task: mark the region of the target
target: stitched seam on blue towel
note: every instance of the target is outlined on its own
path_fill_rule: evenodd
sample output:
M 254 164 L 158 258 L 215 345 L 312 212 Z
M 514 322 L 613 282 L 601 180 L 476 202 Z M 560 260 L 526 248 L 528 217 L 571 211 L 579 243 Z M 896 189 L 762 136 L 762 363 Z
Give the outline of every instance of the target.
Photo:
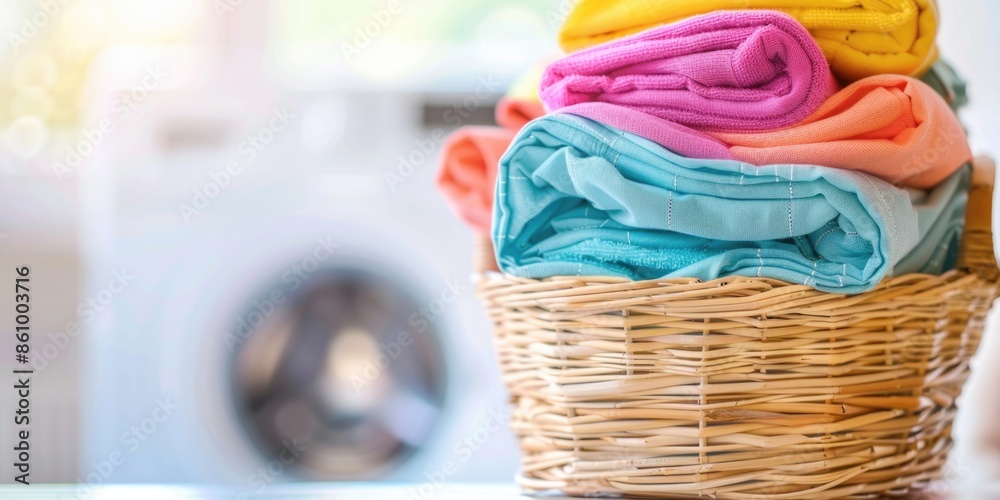
M 673 179 L 673 191 L 670 192 L 668 198 L 668 230 L 672 230 L 672 203 L 673 193 L 677 191 L 677 187 L 678 181 L 676 173 Z
M 576 231 L 590 229 L 599 229 L 604 227 L 607 223 L 611 221 L 611 219 L 607 219 L 602 222 L 602 223 L 598 225 L 586 226 L 574 228 L 573 227 L 572 231 Z
M 583 129 L 599 142 L 604 145 L 610 147 L 608 143 L 605 141 L 605 137 L 599 132 L 595 129 L 583 122 L 578 122 L 573 126 L 578 130 Z
M 818 262 L 814 262 L 812 271 L 810 275 L 804 280 L 803 284 L 807 286 L 809 286 L 809 279 L 813 279 L 815 283 L 815 275 L 817 268 Z
M 875 185 L 872 181 L 871 178 L 866 175 L 862 175 L 875 190 L 878 194 L 888 214 L 892 224 L 893 236 L 892 241 L 890 242 L 893 253 L 893 257 L 899 257 L 897 247 L 898 243 L 897 228 L 895 216 L 887 201 L 880 190 Z
M 789 183 L 790 198 L 788 204 L 788 218 L 789 236 L 794 238 L 793 229 L 793 223 L 792 202 L 794 198 L 794 194 L 793 190 L 792 183 Z
M 837 227 L 833 227 L 821 235 L 816 241 L 814 245 L 819 246 L 825 237 L 841 229 Z
M 624 137 L 624 136 L 626 132 L 622 131 L 619 136 L 618 136 L 609 144 L 609 148 L 613 148 L 620 138 Z
M 758 248 L 757 253 L 757 257 L 759 261 L 759 267 L 757 271 L 757 278 L 761 277 L 763 265 L 764 264 L 761 255 L 761 250 L 762 249 Z
M 667 229 L 672 231 L 672 202 L 673 192 L 671 191 L 668 196 L 668 221 L 667 219 L 668 224 Z
M 506 198 L 506 189 L 501 188 L 497 191 L 499 191 L 499 197 L 498 201 L 501 205 L 503 203 L 502 200 Z M 499 237 L 508 240 L 513 240 L 517 238 L 513 235 L 507 232 L 507 234 L 499 235 Z M 501 185 L 507 184 L 507 180 L 498 178 L 498 183 Z
M 789 184 L 789 188 L 790 198 L 788 204 L 789 231 L 789 236 L 794 238 L 793 229 L 793 222 L 792 203 L 794 199 L 793 182 L 794 184 L 794 171 L 793 167 L 789 164 L 790 173 Z
M 853 231 L 845 231 L 841 228 L 837 227 L 833 227 L 821 235 L 816 241 L 814 245 L 819 246 L 825 237 L 833 233 L 838 231 L 842 232 L 846 236 L 857 236 L 859 232 Z
M 929 267 L 933 268 L 940 264 L 942 259 L 946 254 L 941 254 L 938 250 L 945 249 L 951 246 L 950 238 L 944 241 L 935 249 L 936 257 L 924 267 Z

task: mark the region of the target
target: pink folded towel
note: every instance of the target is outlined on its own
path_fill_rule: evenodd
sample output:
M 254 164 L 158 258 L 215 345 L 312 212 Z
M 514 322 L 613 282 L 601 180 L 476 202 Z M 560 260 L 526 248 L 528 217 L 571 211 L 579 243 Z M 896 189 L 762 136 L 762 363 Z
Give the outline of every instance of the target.
M 785 13 L 766 11 L 721 11 L 663 26 L 572 54 L 549 65 L 542 78 L 540 93 L 542 101 L 550 111 L 585 102 L 603 102 L 628 107 L 683 125 L 714 131 L 755 131 L 781 128 L 797 123 L 817 110 L 838 88 L 824 55 L 807 30 Z

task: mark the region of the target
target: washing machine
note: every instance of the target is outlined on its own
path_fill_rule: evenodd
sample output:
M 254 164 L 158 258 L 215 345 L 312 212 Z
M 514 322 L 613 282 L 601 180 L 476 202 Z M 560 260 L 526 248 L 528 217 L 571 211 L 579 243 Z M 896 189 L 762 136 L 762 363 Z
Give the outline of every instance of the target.
M 278 480 L 392 480 L 416 482 L 509 481 L 516 469 L 518 449 L 506 427 L 507 399 L 495 361 L 489 327 L 471 284 L 471 236 L 432 190 L 439 130 L 424 126 L 425 92 L 372 92 L 363 88 L 297 91 L 241 85 L 183 85 L 154 89 L 126 115 L 115 106 L 127 84 L 95 96 L 90 122 L 111 121 L 112 129 L 76 172 L 81 188 L 81 242 L 86 264 L 84 296 L 97 297 L 99 307 L 81 319 L 84 348 L 81 482 L 210 482 L 243 484 L 251 494 Z M 116 276 L 125 282 L 105 293 Z

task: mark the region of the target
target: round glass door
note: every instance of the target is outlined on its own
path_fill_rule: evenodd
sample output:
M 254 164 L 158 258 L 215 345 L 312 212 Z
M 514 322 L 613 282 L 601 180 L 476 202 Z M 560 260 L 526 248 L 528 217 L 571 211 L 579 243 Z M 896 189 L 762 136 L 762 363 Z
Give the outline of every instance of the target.
M 433 323 L 419 320 L 420 302 L 402 286 L 378 275 L 363 270 L 341 269 L 312 275 L 296 291 L 284 282 L 253 301 L 237 328 L 244 340 L 234 351 L 232 378 L 236 408 L 241 420 L 267 460 L 281 459 L 285 470 L 304 477 L 333 480 L 356 480 L 377 478 L 392 470 L 429 440 L 443 407 L 445 387 L 444 359 Z

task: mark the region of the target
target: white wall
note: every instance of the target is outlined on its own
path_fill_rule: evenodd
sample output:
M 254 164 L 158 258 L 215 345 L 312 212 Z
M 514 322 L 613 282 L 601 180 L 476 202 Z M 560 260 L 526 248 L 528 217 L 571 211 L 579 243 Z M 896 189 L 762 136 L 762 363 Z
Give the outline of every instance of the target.
M 978 154 L 989 153 L 996 157 L 1000 150 L 1000 61 L 1000 5 L 997 0 L 940 0 L 942 23 L 939 39 L 942 55 L 952 62 L 969 83 L 971 102 L 968 108 L 961 113 L 969 130 L 974 152 Z
M 1000 2 L 993 0 L 940 0 L 942 23 L 939 42 L 943 56 L 952 62 L 969 83 L 970 105 L 961 114 L 968 129 L 974 153 L 1000 157 L 1000 42 Z M 994 311 L 981 347 L 973 363 L 973 374 L 959 403 L 960 413 L 954 428 L 957 445 L 947 477 L 960 481 L 995 481 L 1000 478 L 1000 426 L 996 425 L 1000 417 L 1000 322 Z

